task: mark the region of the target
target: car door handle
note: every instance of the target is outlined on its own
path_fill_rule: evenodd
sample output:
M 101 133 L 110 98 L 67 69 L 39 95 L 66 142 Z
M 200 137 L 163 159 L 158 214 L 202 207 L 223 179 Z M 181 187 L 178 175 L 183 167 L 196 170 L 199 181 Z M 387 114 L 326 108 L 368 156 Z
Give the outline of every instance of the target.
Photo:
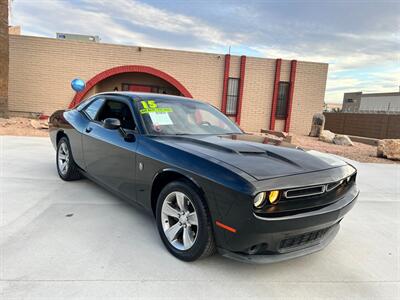
M 93 128 L 92 127 L 88 127 L 85 129 L 86 133 L 90 133 L 91 132 Z

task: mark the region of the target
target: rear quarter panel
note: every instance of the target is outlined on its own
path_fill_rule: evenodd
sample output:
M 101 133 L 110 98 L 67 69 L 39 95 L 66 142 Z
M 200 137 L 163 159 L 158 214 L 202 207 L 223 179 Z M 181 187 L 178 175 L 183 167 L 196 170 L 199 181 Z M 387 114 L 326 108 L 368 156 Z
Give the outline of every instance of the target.
M 69 140 L 72 152 L 73 157 L 75 162 L 81 169 L 85 170 L 84 156 L 83 152 L 82 143 L 82 134 L 83 130 L 88 126 L 89 120 L 85 117 L 79 111 L 75 110 L 69 110 L 65 111 L 61 110 L 62 111 L 57 111 L 50 117 L 49 126 L 49 132 L 50 138 L 52 143 L 55 148 L 57 147 L 57 136 L 60 132 L 66 135 Z

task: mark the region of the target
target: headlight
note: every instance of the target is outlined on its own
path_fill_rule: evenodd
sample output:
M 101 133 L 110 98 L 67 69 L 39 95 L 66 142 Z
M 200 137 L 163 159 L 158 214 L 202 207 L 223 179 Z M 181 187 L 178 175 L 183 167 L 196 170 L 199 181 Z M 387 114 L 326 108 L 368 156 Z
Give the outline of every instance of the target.
M 262 192 L 258 194 L 257 194 L 254 199 L 253 201 L 254 207 L 259 208 L 261 208 L 263 205 L 265 201 L 266 197 L 266 192 Z
M 275 190 L 274 191 L 270 191 L 269 194 L 268 199 L 271 204 L 276 204 L 279 200 L 279 191 Z
M 278 190 L 274 190 L 272 191 L 266 192 L 262 192 L 256 195 L 253 201 L 253 204 L 255 208 L 260 208 L 265 204 L 267 197 L 270 204 L 275 205 L 279 200 L 280 193 Z

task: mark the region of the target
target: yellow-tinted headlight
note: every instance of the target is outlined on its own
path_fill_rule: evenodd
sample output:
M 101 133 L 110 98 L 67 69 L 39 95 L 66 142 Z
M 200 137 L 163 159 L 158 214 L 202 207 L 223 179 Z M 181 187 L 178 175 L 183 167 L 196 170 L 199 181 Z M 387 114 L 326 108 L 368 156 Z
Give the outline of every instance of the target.
M 278 202 L 279 198 L 279 191 L 275 190 L 276 191 L 271 191 L 270 190 L 268 199 L 271 204 L 276 204 Z
M 259 208 L 261 208 L 262 207 L 264 203 L 266 198 L 266 193 L 264 192 L 260 192 L 262 193 L 257 194 L 254 199 L 253 202 L 254 207 Z

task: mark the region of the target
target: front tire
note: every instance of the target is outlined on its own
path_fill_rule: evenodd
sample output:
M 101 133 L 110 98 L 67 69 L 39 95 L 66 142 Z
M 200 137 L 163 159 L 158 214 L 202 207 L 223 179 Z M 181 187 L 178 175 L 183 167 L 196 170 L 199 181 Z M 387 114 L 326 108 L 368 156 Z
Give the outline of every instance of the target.
M 175 181 L 165 186 L 161 192 L 158 198 L 156 210 L 156 220 L 159 233 L 164 245 L 171 254 L 183 261 L 192 261 L 210 256 L 214 253 L 216 248 L 210 219 L 207 208 L 203 199 L 196 189 L 190 182 L 184 181 Z
M 57 153 L 56 157 L 57 169 L 60 178 L 66 181 L 70 181 L 77 180 L 81 178 L 81 174 L 78 167 L 75 163 L 73 159 L 71 148 L 67 137 L 62 137 L 59 141 L 57 147 Z

